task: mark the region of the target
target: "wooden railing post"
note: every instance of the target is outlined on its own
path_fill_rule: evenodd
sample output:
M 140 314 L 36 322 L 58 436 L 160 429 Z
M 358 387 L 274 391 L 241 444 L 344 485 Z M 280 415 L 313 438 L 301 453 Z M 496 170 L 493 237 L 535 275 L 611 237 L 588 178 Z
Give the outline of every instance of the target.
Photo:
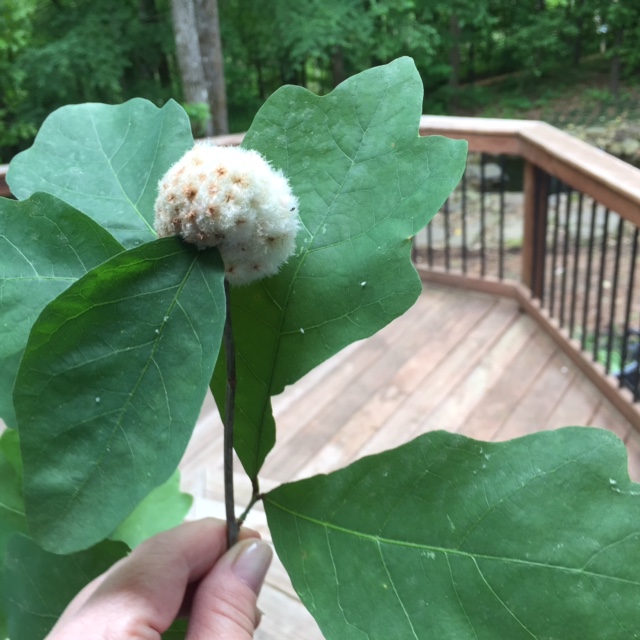
M 544 287 L 545 248 L 547 224 L 548 202 L 550 176 L 545 172 L 530 162 L 525 162 L 524 173 L 524 222 L 521 277 L 524 285 L 529 288 L 534 298 L 542 299 Z
M 6 181 L 6 176 L 8 169 L 8 165 L 0 165 L 0 196 L 5 197 L 11 196 L 11 193 Z

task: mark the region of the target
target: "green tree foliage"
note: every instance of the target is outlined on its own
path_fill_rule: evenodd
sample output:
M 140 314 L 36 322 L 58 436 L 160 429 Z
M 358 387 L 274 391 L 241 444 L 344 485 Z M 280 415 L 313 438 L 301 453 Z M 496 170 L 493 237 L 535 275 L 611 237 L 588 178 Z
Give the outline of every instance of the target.
M 640 69 L 640 5 L 633 0 L 614 0 L 603 7 L 603 30 L 608 51 L 608 55 L 611 60 L 611 92 L 617 99 L 619 92 L 620 75 Z
M 36 3 L 28 0 L 4 0 L 0 6 L 0 161 L 2 161 L 2 148 L 11 149 L 34 136 L 36 129 L 25 120 L 23 114 L 26 92 L 24 88 L 25 72 L 15 63 L 29 42 L 31 34 L 31 17 Z
M 3 0 L 0 39 L 0 123 L 9 125 L 8 132 L 0 133 L 0 158 L 6 161 L 29 141 L 46 116 L 54 110 L 66 104 L 86 101 L 115 103 L 142 94 L 160 105 L 178 92 L 172 59 L 173 40 L 166 2 L 149 0 L 123 0 L 115 4 L 109 0 L 62 0 L 55 2 L 44 0 Z
M 425 112 L 450 112 L 457 103 L 458 87 L 498 75 L 520 71 L 520 83 L 578 65 L 585 56 L 603 55 L 611 61 L 611 90 L 615 94 L 621 79 L 633 76 L 640 68 L 640 3 L 632 0 L 374 0 L 226 0 L 219 5 L 231 131 L 247 130 L 260 105 L 282 84 L 297 84 L 324 95 L 346 78 L 362 70 L 405 54 L 414 58 L 425 86 Z M 28 145 L 47 114 L 64 104 L 87 101 L 115 103 L 140 95 L 160 106 L 170 98 L 182 99 L 173 35 L 169 0 L 57 0 L 3 0 L 0 10 L 0 163 Z M 198 115 L 194 112 L 192 120 L 197 136 Z

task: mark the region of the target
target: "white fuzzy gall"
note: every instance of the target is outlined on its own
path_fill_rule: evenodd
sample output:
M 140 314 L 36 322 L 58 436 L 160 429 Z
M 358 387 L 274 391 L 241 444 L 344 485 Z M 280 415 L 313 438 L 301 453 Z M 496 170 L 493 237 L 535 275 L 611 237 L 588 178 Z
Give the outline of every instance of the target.
M 294 253 L 296 236 L 299 229 L 298 203 L 281 171 L 274 170 L 258 152 L 237 147 L 227 147 L 198 144 L 173 165 L 159 183 L 159 192 L 155 205 L 155 227 L 159 237 L 179 235 L 186 241 L 202 248 L 217 246 L 225 265 L 226 277 L 231 284 L 240 285 L 277 273 L 278 269 Z

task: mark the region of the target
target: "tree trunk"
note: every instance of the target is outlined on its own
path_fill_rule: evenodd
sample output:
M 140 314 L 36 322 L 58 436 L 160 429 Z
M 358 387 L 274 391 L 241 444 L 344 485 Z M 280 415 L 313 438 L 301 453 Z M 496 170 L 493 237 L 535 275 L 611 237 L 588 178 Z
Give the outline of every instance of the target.
M 620 51 L 623 41 L 623 31 L 621 27 L 618 27 L 615 32 L 614 49 L 614 53 L 611 64 L 611 92 L 615 100 L 618 101 L 620 90 L 621 60 Z
M 214 135 L 221 135 L 229 132 L 227 102 L 222 45 L 220 31 L 218 5 L 217 0 L 195 0 L 199 44 L 206 83 L 208 91 L 209 103 L 213 124 Z
M 333 48 L 331 55 L 331 63 L 332 83 L 334 89 L 336 87 L 346 79 L 345 66 L 344 53 L 341 47 L 338 46 Z
M 582 53 L 582 44 L 584 24 L 584 0 L 576 0 L 575 8 L 576 12 L 575 24 L 576 28 L 576 33 L 573 50 L 573 65 L 578 67 Z
M 257 81 L 259 97 L 262 100 L 266 100 L 267 96 L 266 86 L 265 83 L 263 69 L 261 61 L 257 60 L 254 63 L 256 71 L 257 77 Z
M 450 30 L 451 46 L 449 52 L 449 60 L 451 71 L 449 82 L 451 93 L 450 107 L 455 108 L 457 101 L 457 92 L 459 87 L 460 77 L 460 25 L 457 14 L 453 13 L 450 19 Z
M 476 50 L 474 41 L 472 40 L 470 44 L 469 50 L 468 71 L 467 81 L 471 84 L 475 84 L 476 79 L 475 66 L 475 54 Z
M 183 95 L 185 102 L 193 104 L 200 103 L 208 104 L 208 96 L 198 38 L 195 8 L 192 0 L 172 0 L 172 17 L 175 37 L 177 58 L 183 87 Z M 210 125 L 205 128 L 210 129 Z

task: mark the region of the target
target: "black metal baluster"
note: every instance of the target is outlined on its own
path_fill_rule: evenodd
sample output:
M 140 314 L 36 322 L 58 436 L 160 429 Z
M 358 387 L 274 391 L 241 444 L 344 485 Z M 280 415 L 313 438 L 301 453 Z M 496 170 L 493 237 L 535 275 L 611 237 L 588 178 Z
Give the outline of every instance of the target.
M 600 264 L 598 288 L 596 312 L 596 317 L 594 331 L 594 337 L 592 357 L 594 361 L 598 361 L 598 354 L 600 334 L 600 325 L 602 305 L 602 300 L 606 261 L 607 242 L 609 213 L 608 207 L 605 211 L 603 233 L 601 247 L 601 257 Z
M 588 251 L 587 265 L 585 279 L 585 294 L 583 310 L 582 325 L 581 349 L 586 351 L 586 343 L 588 328 L 588 317 L 592 271 L 592 264 L 595 235 L 595 227 L 597 212 L 597 203 L 594 199 L 592 202 L 591 217 Z
M 467 222 L 466 218 L 467 210 L 467 190 L 466 169 L 462 177 L 462 201 L 461 205 L 462 227 L 462 271 L 466 276 L 467 270 Z
M 615 328 L 615 318 L 617 302 L 617 294 L 621 248 L 624 224 L 623 219 L 619 217 L 618 227 L 616 239 L 616 247 L 614 267 L 610 306 L 609 325 L 607 348 L 607 352 L 605 368 L 607 375 L 610 371 L 611 367 L 611 358 L 613 347 Z
M 556 196 L 555 215 L 552 250 L 552 266 L 550 276 L 550 291 L 549 314 L 553 317 L 556 293 L 555 290 L 555 284 L 557 264 L 557 252 L 559 229 L 560 201 L 560 193 L 562 189 L 562 183 L 556 180 L 557 187 Z
M 505 213 L 505 156 L 501 154 L 499 162 L 500 170 L 499 193 L 499 262 L 498 275 L 500 280 L 504 279 L 504 235 Z
M 450 239 L 449 241 L 450 230 L 449 199 L 445 200 L 443 209 L 444 221 L 445 252 L 445 269 L 448 273 L 450 270 Z
M 569 327 L 569 336 L 572 338 L 574 334 L 575 326 L 575 317 L 577 297 L 578 265 L 579 266 L 580 257 L 579 253 L 580 247 L 582 227 L 583 197 L 583 193 L 579 192 L 576 228 L 576 232 L 574 246 L 573 282 L 572 290 L 570 316 Z
M 622 347 L 621 352 L 621 370 L 619 380 L 619 386 L 622 387 L 624 383 L 625 365 L 628 353 L 628 344 L 629 328 L 631 316 L 631 311 L 633 303 L 636 263 L 638 244 L 639 229 L 636 227 L 633 235 L 631 261 L 627 293 Z M 634 382 L 633 386 L 634 400 L 638 401 L 638 369 L 634 373 Z
M 563 248 L 562 276 L 561 281 L 560 315 L 560 327 L 564 326 L 565 311 L 566 303 L 566 288 L 567 282 L 568 260 L 570 236 L 570 215 L 572 190 L 567 184 L 566 196 L 565 219 L 564 229 Z
M 485 154 L 481 153 L 480 174 L 480 245 L 480 274 L 483 278 L 486 274 L 486 265 L 485 263 L 486 257 L 485 218 L 486 218 L 485 201 L 486 192 L 485 175 Z
M 543 302 L 544 284 L 544 275 L 540 275 L 540 271 L 538 261 L 540 253 L 539 248 L 541 230 L 540 226 L 542 223 L 540 219 L 540 195 L 539 190 L 535 189 L 533 196 L 534 200 L 533 231 L 533 245 L 531 289 L 533 296 L 538 289 L 539 277 L 542 281 L 540 288 L 541 293 L 540 300 L 541 307 Z M 546 258 L 546 249 L 542 258 L 542 267 Z M 546 238 L 542 238 L 542 243 L 546 246 Z M 536 167 L 533 171 L 539 171 Z

